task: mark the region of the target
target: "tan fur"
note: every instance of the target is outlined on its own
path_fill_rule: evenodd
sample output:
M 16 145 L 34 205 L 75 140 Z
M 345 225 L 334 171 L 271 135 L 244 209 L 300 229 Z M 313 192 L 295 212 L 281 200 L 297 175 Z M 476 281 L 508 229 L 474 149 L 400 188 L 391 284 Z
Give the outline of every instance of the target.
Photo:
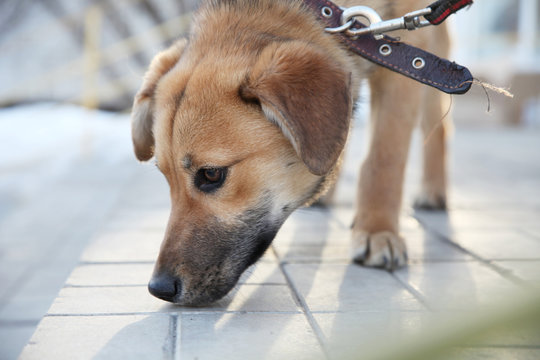
M 135 152 L 140 161 L 154 157 L 171 188 L 172 211 L 149 291 L 159 297 L 181 304 L 198 305 L 214 301 L 224 295 L 233 287 L 241 273 L 262 254 L 283 222 L 294 209 L 316 198 L 336 175 L 350 125 L 351 105 L 357 97 L 360 80 L 368 77 L 372 91 L 372 138 L 369 153 L 362 168 L 358 198 L 358 209 L 353 230 L 354 259 L 367 265 L 391 268 L 405 264 L 405 244 L 398 235 L 398 220 L 404 170 L 411 134 L 425 97 L 430 105 L 422 123 L 427 139 L 424 182 L 425 192 L 419 206 L 437 205 L 445 195 L 444 157 L 444 130 L 434 123 L 442 118 L 441 96 L 421 85 L 369 63 L 345 50 L 334 37 L 326 34 L 314 15 L 297 1 L 273 0 L 208 1 L 203 3 L 195 18 L 189 40 L 182 40 L 156 56 L 135 99 L 132 124 Z M 441 26 L 437 31 L 418 31 L 413 34 L 395 34 L 423 48 L 435 45 L 442 53 L 447 49 L 446 30 Z M 426 6 L 423 1 L 400 1 L 371 0 L 362 2 L 379 11 L 385 18 Z M 208 193 L 195 186 L 202 169 L 227 169 L 225 181 L 217 190 Z M 356 1 L 343 1 L 341 5 L 351 6 Z

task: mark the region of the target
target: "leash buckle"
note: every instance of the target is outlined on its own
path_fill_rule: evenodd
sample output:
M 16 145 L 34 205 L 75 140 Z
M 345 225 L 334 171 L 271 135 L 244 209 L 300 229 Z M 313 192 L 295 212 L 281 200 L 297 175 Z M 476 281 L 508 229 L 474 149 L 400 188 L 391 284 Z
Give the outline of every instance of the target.
M 373 34 L 375 39 L 379 40 L 383 38 L 383 34 L 392 31 L 404 29 L 413 30 L 426 26 L 431 25 L 431 23 L 421 17 L 428 15 L 432 12 L 431 8 L 427 8 L 411 12 L 399 18 L 392 19 L 383 21 L 379 14 L 372 8 L 365 6 L 356 6 L 344 9 L 341 18 L 341 26 L 333 28 L 326 28 L 325 31 L 332 33 L 337 33 L 344 32 L 351 37 L 355 37 L 368 34 Z M 357 17 L 368 19 L 369 25 L 364 27 L 354 28 L 353 26 Z

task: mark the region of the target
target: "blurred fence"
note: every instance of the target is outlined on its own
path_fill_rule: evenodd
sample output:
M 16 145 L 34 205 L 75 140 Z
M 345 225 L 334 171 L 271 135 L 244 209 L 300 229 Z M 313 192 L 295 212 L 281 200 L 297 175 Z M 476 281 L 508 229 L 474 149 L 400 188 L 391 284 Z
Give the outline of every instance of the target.
M 41 100 L 77 103 L 92 108 L 123 110 L 131 106 L 133 96 L 153 55 L 187 32 L 191 15 L 197 4 L 198 0 L 0 0 L 0 106 Z M 456 50 L 453 59 L 470 67 L 474 75 L 495 85 L 509 88 L 516 96 L 512 100 L 495 95 L 491 96 L 492 108 L 488 117 L 485 113 L 487 99 L 484 91 L 476 87 L 466 96 L 456 98 L 454 106 L 457 122 L 488 124 L 496 123 L 529 124 L 540 128 L 540 0 L 476 0 L 472 7 L 453 18 Z
M 5 0 L 0 2 L 0 106 L 40 100 L 64 101 L 82 104 L 88 107 L 121 110 L 129 108 L 134 94 L 141 82 L 141 78 L 153 55 L 164 48 L 187 31 L 191 14 L 196 4 L 194 0 L 87 0 L 79 1 L 57 0 Z

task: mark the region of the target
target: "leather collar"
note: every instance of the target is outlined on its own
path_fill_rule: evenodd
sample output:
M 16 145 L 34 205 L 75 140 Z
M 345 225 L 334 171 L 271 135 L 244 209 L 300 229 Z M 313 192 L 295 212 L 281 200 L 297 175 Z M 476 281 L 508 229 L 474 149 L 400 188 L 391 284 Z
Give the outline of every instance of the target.
M 464 94 L 469 90 L 473 82 L 473 77 L 467 68 L 405 43 L 385 35 L 378 39 L 370 34 L 352 37 L 344 33 L 337 33 L 336 36 L 353 52 L 377 64 L 415 80 L 450 94 Z M 306 5 L 314 11 L 326 27 L 334 28 L 341 26 L 341 17 L 343 10 L 330 0 L 303 0 Z M 366 27 L 355 20 L 354 28 Z

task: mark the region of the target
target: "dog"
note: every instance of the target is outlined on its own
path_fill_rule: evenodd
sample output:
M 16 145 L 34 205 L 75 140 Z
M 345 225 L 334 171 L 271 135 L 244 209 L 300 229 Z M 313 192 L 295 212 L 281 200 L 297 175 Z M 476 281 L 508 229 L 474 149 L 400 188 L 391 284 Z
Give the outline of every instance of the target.
M 445 152 L 444 101 L 440 93 L 352 54 L 333 36 L 324 31 L 324 26 L 300 0 L 204 0 L 195 15 L 188 39 L 180 39 L 153 59 L 135 99 L 132 114 L 132 136 L 136 157 L 143 162 L 153 158 L 170 185 L 171 213 L 149 288 L 150 293 L 163 300 L 186 306 L 207 305 L 225 296 L 236 284 L 241 274 L 261 257 L 286 219 L 294 210 L 319 198 L 336 179 L 350 128 L 353 104 L 357 100 L 361 81 L 366 78 L 371 88 L 371 137 L 368 154 L 362 165 L 352 235 L 352 261 L 363 265 L 391 270 L 407 264 L 406 245 L 398 231 L 404 173 L 412 130 L 419 118 L 425 137 L 422 191 L 416 203 L 421 208 L 444 209 L 446 200 Z M 449 38 L 445 25 L 433 29 L 393 33 L 411 45 L 429 50 L 443 57 L 448 56 Z M 422 0 L 363 0 L 361 4 L 373 8 L 384 18 L 392 18 L 427 6 Z M 347 7 L 358 5 L 359 0 L 343 0 L 338 5 Z

